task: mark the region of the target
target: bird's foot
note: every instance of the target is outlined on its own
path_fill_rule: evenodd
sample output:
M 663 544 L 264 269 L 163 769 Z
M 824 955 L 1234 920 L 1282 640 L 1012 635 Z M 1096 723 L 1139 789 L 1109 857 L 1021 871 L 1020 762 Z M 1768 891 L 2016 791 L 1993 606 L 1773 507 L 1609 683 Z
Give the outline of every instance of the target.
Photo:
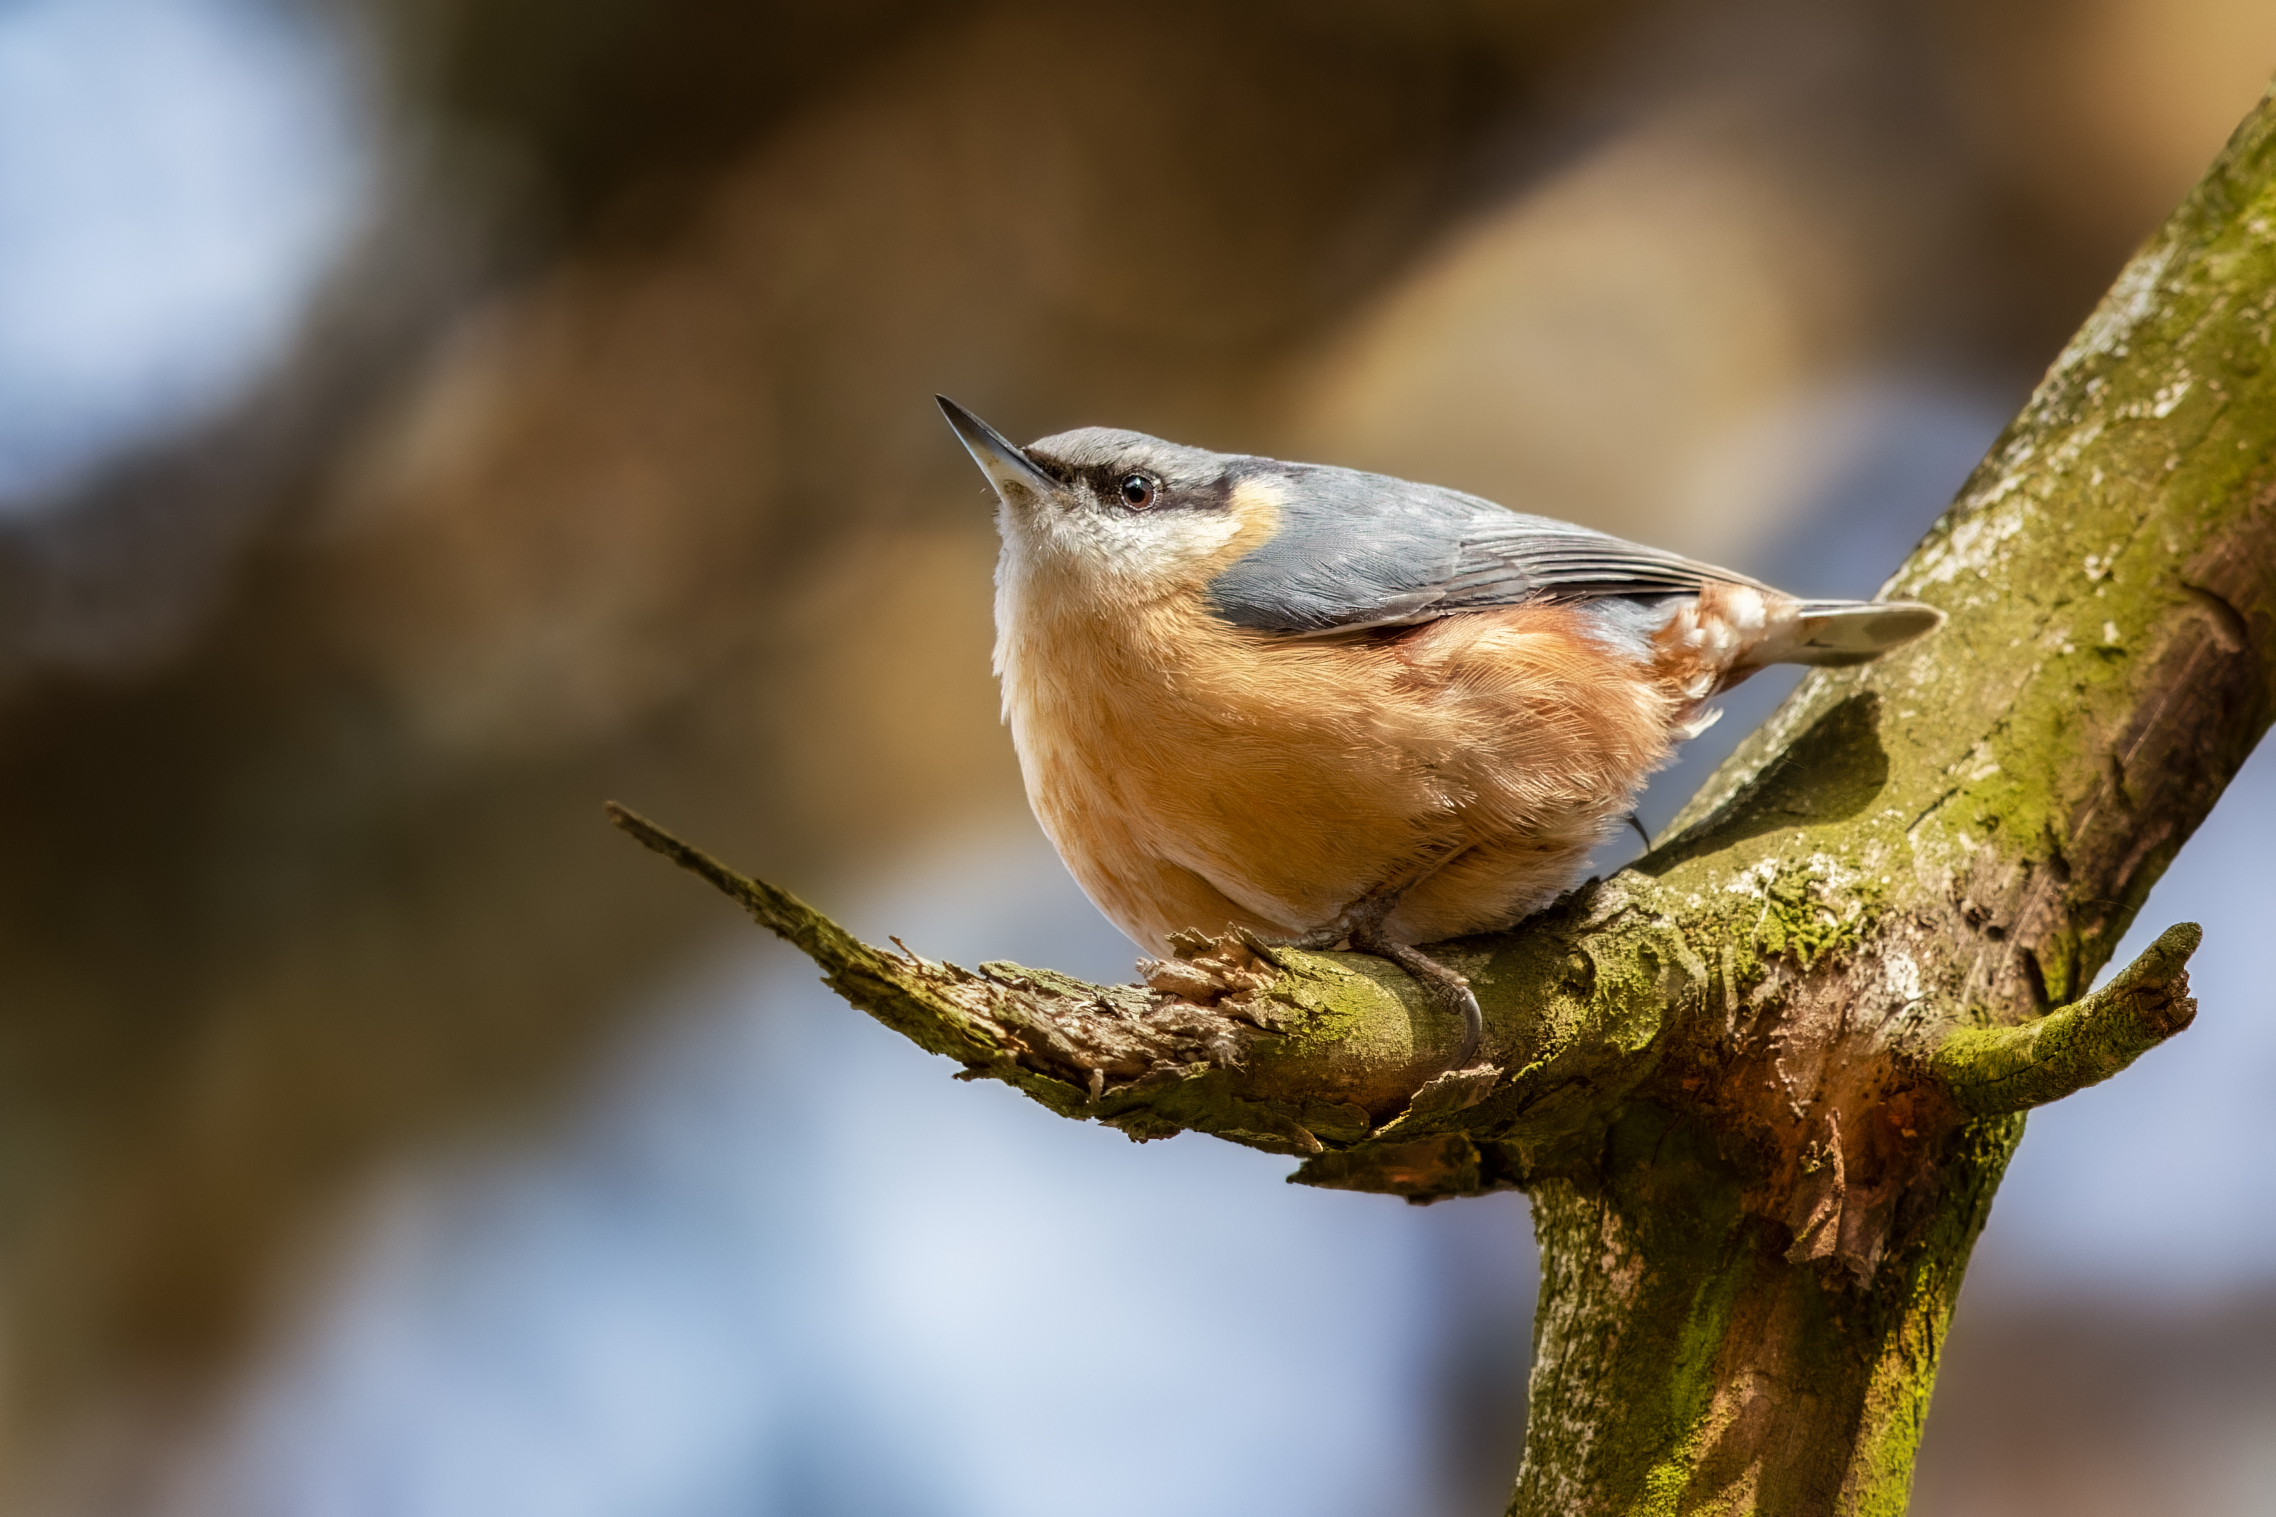
M 1392 960 L 1414 978 L 1436 1004 L 1462 1019 L 1463 1036 L 1460 1048 L 1446 1068 L 1451 1071 L 1466 1069 L 1475 1062 L 1482 1041 L 1483 1021 L 1480 1006 L 1467 978 L 1408 944 L 1393 942 L 1381 934 L 1379 922 L 1349 933 L 1352 948 Z
M 1475 1062 L 1482 1040 L 1483 1014 L 1467 978 L 1407 944 L 1395 942 L 1383 933 L 1383 924 L 1405 892 L 1405 887 L 1381 890 L 1350 904 L 1329 923 L 1293 940 L 1292 947 L 1325 951 L 1346 942 L 1354 950 L 1389 959 L 1407 971 L 1435 1003 L 1461 1019 L 1464 1031 L 1461 1046 L 1447 1070 L 1465 1070 Z

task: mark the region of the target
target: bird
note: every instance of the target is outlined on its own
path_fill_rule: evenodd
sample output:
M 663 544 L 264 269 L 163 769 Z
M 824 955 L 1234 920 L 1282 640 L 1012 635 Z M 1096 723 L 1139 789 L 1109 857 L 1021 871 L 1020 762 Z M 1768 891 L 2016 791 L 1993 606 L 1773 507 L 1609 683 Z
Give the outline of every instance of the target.
M 1732 571 L 1449 489 L 1346 468 L 1214 452 L 1124 430 L 1084 426 L 1019 447 L 945 395 L 938 406 L 993 490 L 1001 550 L 995 577 L 995 670 L 1031 808 L 1078 884 L 1109 920 L 1150 953 L 1169 954 L 1175 933 L 1235 930 L 1266 944 L 1357 950 L 1393 960 L 1464 1027 L 1453 1070 L 1474 1064 L 1484 1023 L 1468 979 L 1416 946 L 1513 926 L 1573 886 L 1598 843 L 1630 821 L 1643 782 L 1717 715 L 1712 698 L 1770 664 L 1859 665 L 1935 630 L 1944 614 L 1920 603 L 1802 599 Z

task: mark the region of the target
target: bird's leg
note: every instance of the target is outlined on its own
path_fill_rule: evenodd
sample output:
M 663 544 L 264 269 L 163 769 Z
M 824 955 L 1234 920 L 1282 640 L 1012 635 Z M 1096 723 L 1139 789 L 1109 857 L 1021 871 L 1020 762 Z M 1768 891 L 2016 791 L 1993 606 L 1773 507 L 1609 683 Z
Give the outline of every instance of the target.
M 1335 920 L 1297 940 L 1293 946 L 1322 950 L 1347 941 L 1352 949 L 1392 960 L 1414 978 L 1437 1005 L 1461 1018 L 1464 1031 L 1459 1051 L 1447 1067 L 1450 1071 L 1470 1067 L 1482 1042 L 1482 1010 L 1466 978 L 1410 945 L 1393 941 L 1384 934 L 1381 925 L 1398 903 L 1407 888 L 1403 885 L 1378 891 L 1350 904 Z
M 1406 886 L 1395 887 L 1386 887 L 1354 901 L 1329 922 L 1292 940 L 1290 946 L 1315 951 L 1329 950 L 1349 941 L 1356 948 L 1359 934 L 1378 926 L 1403 896 Z

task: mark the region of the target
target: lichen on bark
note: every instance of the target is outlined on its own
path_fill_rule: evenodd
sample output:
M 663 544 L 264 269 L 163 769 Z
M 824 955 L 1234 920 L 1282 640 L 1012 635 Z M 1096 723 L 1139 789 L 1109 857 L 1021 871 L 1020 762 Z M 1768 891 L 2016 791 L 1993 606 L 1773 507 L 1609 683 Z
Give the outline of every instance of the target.
M 2190 927 L 2172 929 L 2103 992 L 2087 989 L 2151 886 L 2276 714 L 2276 107 L 2265 99 L 2182 207 L 2144 247 L 1889 589 L 1948 610 L 1943 633 L 1870 667 L 1814 673 L 1683 811 L 1667 841 L 1630 869 L 1580 889 L 1514 930 L 1432 949 L 1471 977 L 1487 1020 L 1483 1067 L 1441 1076 L 1461 1030 L 1387 962 L 1194 934 L 1139 987 L 1100 987 L 1002 963 L 970 971 L 864 945 L 784 892 L 745 878 L 625 811 L 618 823 L 707 878 L 809 953 L 845 998 L 974 1075 L 1006 1080 L 1061 1114 L 1109 1122 L 1141 1140 L 1189 1128 L 1302 1159 L 1295 1181 L 1430 1200 L 1513 1187 L 1532 1193 L 1543 1264 L 1527 1454 L 1510 1510 L 1530 1516 L 1639 1512 L 1892 1513 L 1901 1510 L 1951 1305 L 2027 1108 L 2107 1076 L 2187 1024 Z

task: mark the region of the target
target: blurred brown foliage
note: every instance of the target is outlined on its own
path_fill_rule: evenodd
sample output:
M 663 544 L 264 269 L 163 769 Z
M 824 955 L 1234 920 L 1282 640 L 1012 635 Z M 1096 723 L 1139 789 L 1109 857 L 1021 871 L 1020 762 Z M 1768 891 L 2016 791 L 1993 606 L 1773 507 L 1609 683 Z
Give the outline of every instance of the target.
M 1746 554 L 1777 524 L 1714 472 L 1724 438 L 1778 400 L 1863 370 L 1930 371 L 2018 398 L 2133 244 L 2176 200 L 2276 63 L 2276 19 L 2245 0 L 1994 0 L 1923 7 L 1884 0 L 1108 2 L 369 0 L 352 10 L 386 83 L 389 195 L 286 368 L 208 432 L 121 462 L 67 511 L 0 535 L 0 775 L 18 816 L 0 860 L 6 1371 L 15 1452 L 140 1387 L 193 1385 L 226 1357 L 295 1244 L 390 1150 L 535 1109 L 631 1011 L 640 984 L 719 921 L 599 824 L 598 800 L 614 794 L 823 899 L 961 817 L 1017 815 L 1019 792 L 987 668 L 992 540 L 983 492 L 931 411 L 941 389 L 1021 436 L 1105 421 L 1224 448 L 1295 453 L 1421 474 L 1707 554 Z

